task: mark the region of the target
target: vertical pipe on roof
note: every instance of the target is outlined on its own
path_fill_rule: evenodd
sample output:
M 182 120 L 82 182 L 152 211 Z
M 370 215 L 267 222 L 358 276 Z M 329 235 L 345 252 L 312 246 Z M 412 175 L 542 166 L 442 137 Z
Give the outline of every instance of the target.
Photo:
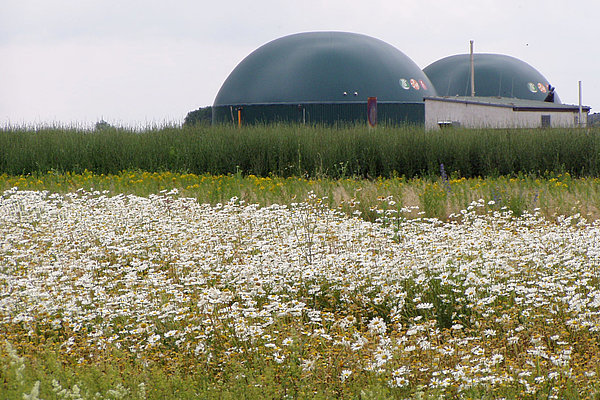
M 474 41 L 470 39 L 470 69 L 471 89 L 471 97 L 475 97 L 474 76 L 474 58 L 473 47 Z
M 582 127 L 583 126 L 582 121 L 582 83 L 581 79 L 578 83 L 579 93 L 579 110 L 578 123 L 579 127 Z

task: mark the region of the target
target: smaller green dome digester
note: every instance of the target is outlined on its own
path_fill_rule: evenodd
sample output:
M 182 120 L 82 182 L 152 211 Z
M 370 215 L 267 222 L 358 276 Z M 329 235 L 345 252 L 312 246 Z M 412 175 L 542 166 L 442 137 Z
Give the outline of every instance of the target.
M 548 87 L 550 83 L 543 75 L 530 65 L 523 61 L 507 55 L 497 54 L 474 54 L 474 61 L 475 95 L 479 97 L 502 97 L 544 101 L 548 93 Z M 433 84 L 439 96 L 470 96 L 471 92 L 470 75 L 470 54 L 461 54 L 443 58 L 427 66 L 424 71 Z M 555 104 L 561 102 L 556 93 L 554 99 Z

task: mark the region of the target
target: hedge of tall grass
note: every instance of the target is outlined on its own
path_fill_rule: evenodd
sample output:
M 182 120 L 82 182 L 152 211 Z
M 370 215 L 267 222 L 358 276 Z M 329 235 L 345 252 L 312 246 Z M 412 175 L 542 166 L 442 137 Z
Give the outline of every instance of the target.
M 362 126 L 329 127 L 274 124 L 239 128 L 228 126 L 165 127 L 140 131 L 112 128 L 95 131 L 72 128 L 43 128 L 33 129 L 5 128 L 0 131 L 0 172 L 15 175 L 53 171 L 78 173 L 87 170 L 98 174 L 117 173 L 124 170 L 164 171 L 219 174 L 240 173 L 261 176 L 275 175 L 279 176 L 376 177 L 404 176 L 408 178 L 439 175 L 441 163 L 447 172 L 463 177 L 494 176 L 517 174 L 542 174 L 549 171 L 577 176 L 600 176 L 600 129 L 488 130 L 468 130 L 460 129 L 430 132 L 414 126 L 369 128 Z

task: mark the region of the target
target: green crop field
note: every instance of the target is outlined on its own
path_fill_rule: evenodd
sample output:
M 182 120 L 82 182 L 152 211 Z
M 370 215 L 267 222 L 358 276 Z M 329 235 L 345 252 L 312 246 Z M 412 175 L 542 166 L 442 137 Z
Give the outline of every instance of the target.
M 356 177 L 369 178 L 403 176 L 407 178 L 439 176 L 442 163 L 450 176 L 467 178 L 522 174 L 568 173 L 574 176 L 600 176 L 600 129 L 496 130 L 454 130 L 438 132 L 425 132 L 421 127 L 381 127 L 371 130 L 361 125 L 341 127 L 286 125 L 266 125 L 238 128 L 227 126 L 199 126 L 188 128 L 158 128 L 139 132 L 110 128 L 94 131 L 61 128 L 9 129 L 0 130 L 0 173 L 15 175 L 52 171 L 81 173 L 85 170 L 100 174 L 115 174 L 125 170 L 140 170 L 150 172 L 171 172 L 220 175 L 240 172 L 245 175 L 272 176 L 328 177 L 333 178 Z
M 0 132 L 0 393 L 1 399 L 240 399 L 599 399 L 600 395 L 600 179 L 597 162 L 599 131 L 453 131 L 430 135 L 412 127 L 379 129 L 270 126 L 238 129 L 222 127 L 168 128 L 139 132 L 112 129 L 96 132 L 69 129 L 5 130 Z

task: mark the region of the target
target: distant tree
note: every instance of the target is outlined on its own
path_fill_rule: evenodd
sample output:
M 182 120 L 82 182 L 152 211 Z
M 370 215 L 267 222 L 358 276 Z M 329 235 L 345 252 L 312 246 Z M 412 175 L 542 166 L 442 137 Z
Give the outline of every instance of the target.
M 588 126 L 593 127 L 600 126 L 600 113 L 594 113 L 588 115 Z
M 98 131 L 108 129 L 113 127 L 107 122 L 102 119 L 95 124 L 95 130 L 97 130 Z
M 206 107 L 202 107 L 197 110 L 189 112 L 186 116 L 184 122 L 183 126 L 192 126 L 198 124 L 211 124 L 212 120 L 212 109 L 211 105 Z

